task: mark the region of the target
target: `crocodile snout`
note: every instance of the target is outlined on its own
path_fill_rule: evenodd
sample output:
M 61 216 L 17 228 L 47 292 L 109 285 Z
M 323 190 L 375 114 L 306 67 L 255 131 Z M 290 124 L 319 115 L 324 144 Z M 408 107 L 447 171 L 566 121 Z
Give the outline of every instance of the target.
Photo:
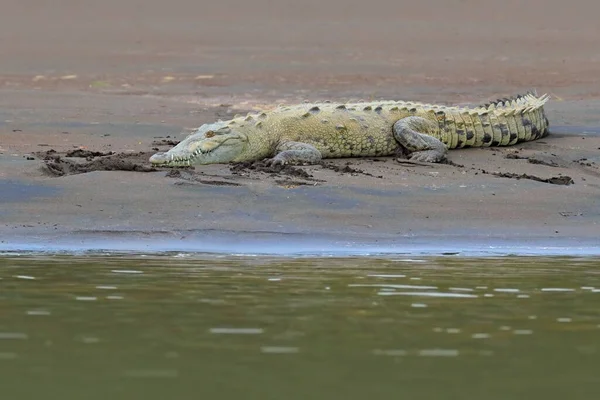
M 160 152 L 151 156 L 149 160 L 152 164 L 160 164 L 165 163 L 169 161 L 169 158 L 165 152 Z

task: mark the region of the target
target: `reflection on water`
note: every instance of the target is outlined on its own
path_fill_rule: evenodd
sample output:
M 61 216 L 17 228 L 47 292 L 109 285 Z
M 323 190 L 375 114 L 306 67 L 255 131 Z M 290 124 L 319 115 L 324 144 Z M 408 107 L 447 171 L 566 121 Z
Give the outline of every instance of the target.
M 96 256 L 49 257 L 9 256 L 0 259 L 0 396 L 9 399 L 203 398 L 234 399 L 338 399 L 397 398 L 425 399 L 590 398 L 600 395 L 600 259 L 549 258 L 426 258 L 422 259 L 206 257 L 197 258 L 180 255 L 148 257 Z

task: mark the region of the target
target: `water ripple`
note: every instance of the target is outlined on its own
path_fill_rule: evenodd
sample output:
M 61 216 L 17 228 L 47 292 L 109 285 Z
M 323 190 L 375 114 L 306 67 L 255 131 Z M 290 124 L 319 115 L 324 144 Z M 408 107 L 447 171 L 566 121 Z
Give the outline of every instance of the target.
M 348 287 L 378 287 L 382 288 L 401 289 L 417 289 L 421 290 L 436 289 L 439 287 L 435 286 L 423 286 L 415 285 L 395 284 L 348 284 Z
M 297 347 L 274 346 L 262 346 L 261 348 L 261 352 L 265 353 L 278 354 L 294 354 L 299 352 L 299 348 Z
M 18 279 L 31 280 L 35 280 L 36 278 L 32 276 L 26 275 L 15 275 L 17 276 L 13 276 Z
M 47 316 L 51 314 L 49 311 L 43 310 L 29 310 L 25 313 L 28 315 L 37 316 Z
M 418 353 L 419 356 L 436 357 L 455 357 L 459 355 L 459 350 L 455 349 L 423 349 L 425 350 L 420 350 Z
M 97 299 L 97 297 L 93 296 L 79 296 L 75 297 L 75 300 L 80 301 L 96 301 Z
M 215 334 L 261 334 L 265 331 L 264 330 L 260 328 L 210 328 L 210 333 Z
M 533 330 L 527 329 L 515 329 L 513 332 L 514 334 L 519 335 L 529 335 L 533 333 Z
M 28 339 L 28 335 L 24 333 L 18 332 L 0 332 L 0 339 L 15 340 L 19 340 Z
M 124 274 L 143 274 L 143 271 L 137 270 L 112 270 L 111 272 L 115 273 Z
M 388 296 L 396 295 L 417 296 L 435 297 L 456 298 L 475 298 L 479 297 L 478 295 L 461 293 L 436 292 L 378 292 L 377 295 Z
M 173 369 L 168 369 L 163 370 L 157 369 L 141 369 L 137 370 L 127 370 L 123 372 L 123 376 L 134 378 L 177 378 L 179 375 L 178 371 Z

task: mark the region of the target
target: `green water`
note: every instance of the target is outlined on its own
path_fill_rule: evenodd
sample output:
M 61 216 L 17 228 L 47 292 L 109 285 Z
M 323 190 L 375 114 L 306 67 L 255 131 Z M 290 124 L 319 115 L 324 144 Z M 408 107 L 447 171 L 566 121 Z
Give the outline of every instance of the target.
M 422 259 L 185 257 L 179 256 L 117 256 L 41 257 L 16 256 L 0 258 L 0 399 L 367 399 L 591 399 L 600 397 L 600 259 L 548 258 L 426 258 Z

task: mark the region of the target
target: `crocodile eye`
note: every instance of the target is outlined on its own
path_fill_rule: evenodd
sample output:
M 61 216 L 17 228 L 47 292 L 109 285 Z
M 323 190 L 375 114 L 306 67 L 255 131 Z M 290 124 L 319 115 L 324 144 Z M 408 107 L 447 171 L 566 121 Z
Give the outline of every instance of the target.
M 207 138 L 211 138 L 211 137 L 215 136 L 215 132 L 213 131 L 208 131 L 205 133 L 205 137 Z

